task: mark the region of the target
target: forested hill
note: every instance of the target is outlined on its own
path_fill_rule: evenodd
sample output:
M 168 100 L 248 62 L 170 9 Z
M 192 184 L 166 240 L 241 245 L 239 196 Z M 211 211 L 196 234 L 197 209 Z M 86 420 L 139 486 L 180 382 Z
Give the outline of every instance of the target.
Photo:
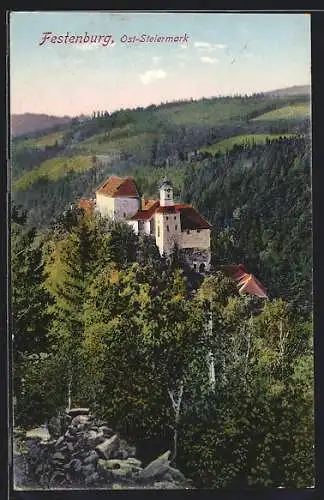
M 173 181 L 177 200 L 193 203 L 213 225 L 214 262 L 243 262 L 265 283 L 271 296 L 281 296 L 294 301 L 302 308 L 310 309 L 311 248 L 310 141 L 310 95 L 294 86 L 291 92 L 215 98 L 169 103 L 158 106 L 121 110 L 110 114 L 106 112 L 96 113 L 89 119 L 74 119 L 71 124 L 58 126 L 52 131 L 12 140 L 12 197 L 14 202 L 28 210 L 28 224 L 44 230 L 78 198 L 94 196 L 96 187 L 109 175 L 134 175 L 142 194 L 155 198 L 159 181 L 166 175 Z M 294 254 L 294 263 L 289 259 Z
M 311 289 L 312 259 L 311 244 L 312 240 L 311 213 L 310 141 L 304 138 L 290 138 L 268 142 L 264 145 L 254 145 L 250 147 L 235 146 L 229 154 L 217 155 L 201 168 L 188 168 L 181 195 L 183 201 L 193 203 L 213 225 L 213 247 L 214 264 L 242 262 L 266 284 L 271 296 L 284 298 L 306 310 L 310 310 L 312 304 Z
M 53 130 L 14 139 L 12 143 L 12 189 L 14 198 L 30 211 L 30 222 L 38 227 L 45 227 L 76 198 L 89 195 L 109 174 L 139 174 L 138 170 L 143 171 L 159 168 L 158 177 L 171 173 L 174 178 L 179 195 L 187 165 L 194 163 L 202 165 L 204 160 L 219 152 L 224 153 L 237 144 L 264 143 L 282 136 L 291 137 L 309 132 L 310 112 L 310 97 L 302 87 L 301 94 L 274 96 L 266 94 L 257 94 L 250 96 L 225 97 L 168 103 L 158 106 L 121 110 L 110 114 L 106 112 L 94 113 L 92 118 L 74 119 L 70 124 L 56 125 Z M 143 194 L 156 195 L 156 185 L 149 192 Z
M 53 116 L 45 114 L 24 113 L 22 114 L 13 114 L 11 117 L 11 132 L 14 137 L 42 131 L 49 129 L 53 127 L 65 124 L 69 124 L 71 121 L 71 117 L 65 116 L 61 117 L 57 116 Z

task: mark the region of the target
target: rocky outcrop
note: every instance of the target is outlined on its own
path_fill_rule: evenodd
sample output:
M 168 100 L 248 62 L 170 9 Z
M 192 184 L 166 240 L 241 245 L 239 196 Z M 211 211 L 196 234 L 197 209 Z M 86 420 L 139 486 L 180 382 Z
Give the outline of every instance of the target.
M 25 449 L 14 456 L 14 477 L 16 477 L 16 465 L 21 463 L 23 456 L 27 466 L 28 472 L 25 476 L 28 480 L 28 484 L 33 483 L 42 488 L 132 488 L 151 488 L 158 489 L 189 488 L 189 483 L 181 472 L 171 466 L 169 458 L 171 452 L 168 451 L 144 467 L 141 462 L 136 456 L 136 448 L 130 445 L 104 421 L 100 421 L 93 418 L 88 409 L 81 408 L 70 410 L 63 418 L 51 419 L 50 425 L 28 431 L 23 438 L 24 447 L 20 446 L 20 450 Z M 24 486 L 21 477 L 19 483 L 20 488 Z M 57 435 L 60 429 L 62 435 Z

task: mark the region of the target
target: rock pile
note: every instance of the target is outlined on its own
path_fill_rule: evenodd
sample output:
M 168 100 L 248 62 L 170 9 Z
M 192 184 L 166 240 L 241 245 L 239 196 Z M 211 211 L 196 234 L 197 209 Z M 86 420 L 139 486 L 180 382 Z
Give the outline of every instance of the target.
M 35 429 L 26 433 L 26 457 L 28 465 L 28 473 L 41 488 L 164 488 L 186 488 L 190 485 L 181 472 L 170 465 L 170 450 L 143 468 L 141 461 L 136 458 L 136 448 L 131 446 L 109 427 L 107 422 L 95 420 L 87 408 L 77 408 L 67 412 L 63 419 L 52 419 L 47 427 Z

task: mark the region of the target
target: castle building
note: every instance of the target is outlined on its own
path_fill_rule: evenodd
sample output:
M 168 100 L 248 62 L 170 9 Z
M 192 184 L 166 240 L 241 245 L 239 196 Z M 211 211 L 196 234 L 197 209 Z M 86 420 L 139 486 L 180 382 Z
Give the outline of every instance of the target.
M 166 179 L 161 184 L 159 190 L 159 200 L 148 200 L 142 199 L 136 185 L 135 180 L 131 177 L 124 178 L 113 176 L 105 181 L 96 192 L 95 210 L 104 216 L 108 216 L 115 220 L 125 220 L 133 229 L 136 234 L 145 234 L 150 235 L 154 238 L 161 255 L 169 256 L 175 246 L 182 250 L 183 255 L 192 268 L 201 272 L 208 271 L 210 267 L 211 256 L 210 241 L 211 226 L 198 212 L 192 205 L 175 203 L 174 200 L 172 183 Z M 86 200 L 82 200 L 83 205 Z

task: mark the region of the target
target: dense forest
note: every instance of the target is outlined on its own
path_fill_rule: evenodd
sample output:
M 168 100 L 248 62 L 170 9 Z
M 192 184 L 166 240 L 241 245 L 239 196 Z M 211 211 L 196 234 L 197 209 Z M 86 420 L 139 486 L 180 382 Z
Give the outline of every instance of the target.
M 14 393 L 16 397 L 15 425 L 27 428 L 46 422 L 52 415 L 69 405 L 89 407 L 138 447 L 140 459 L 147 461 L 167 449 L 173 450 L 173 461 L 193 483 L 194 487 L 273 486 L 307 487 L 313 484 L 313 368 L 311 319 L 294 312 L 287 301 L 280 298 L 268 301 L 238 294 L 235 282 L 216 271 L 193 286 L 193 277 L 182 270 L 181 259 L 175 252 L 168 263 L 161 257 L 151 237 L 138 238 L 128 226 L 95 216 L 90 217 L 76 211 L 69 212 L 41 237 L 26 226 L 25 216 L 14 209 L 12 229 L 12 288 L 14 355 Z M 180 414 L 176 419 L 170 394 L 176 399 L 182 395 Z M 209 379 L 210 358 L 215 366 L 215 381 Z
M 314 432 L 313 397 L 311 188 L 309 118 L 309 95 L 251 95 L 186 101 L 115 112 L 97 112 L 91 117 L 13 140 L 11 150 L 12 172 L 12 288 L 15 425 L 27 428 L 41 424 L 70 404 L 88 407 L 137 445 L 144 462 L 171 448 L 174 463 L 199 488 L 262 486 L 309 487 L 314 483 Z M 72 205 L 79 197 L 93 197 L 97 186 L 111 174 L 134 176 L 140 192 L 147 197 L 156 197 L 158 183 L 166 174 L 173 183 L 176 200 L 193 204 L 212 225 L 212 270 L 205 276 L 189 271 L 180 254 L 176 249 L 168 261 L 160 255 L 153 239 L 137 237 L 127 225 L 97 216 L 87 216 Z M 269 300 L 239 294 L 235 282 L 221 274 L 221 264 L 242 263 L 265 284 Z M 175 414 L 172 399 L 180 398 L 180 416 Z M 215 381 L 209 379 L 211 361 L 215 369 Z

